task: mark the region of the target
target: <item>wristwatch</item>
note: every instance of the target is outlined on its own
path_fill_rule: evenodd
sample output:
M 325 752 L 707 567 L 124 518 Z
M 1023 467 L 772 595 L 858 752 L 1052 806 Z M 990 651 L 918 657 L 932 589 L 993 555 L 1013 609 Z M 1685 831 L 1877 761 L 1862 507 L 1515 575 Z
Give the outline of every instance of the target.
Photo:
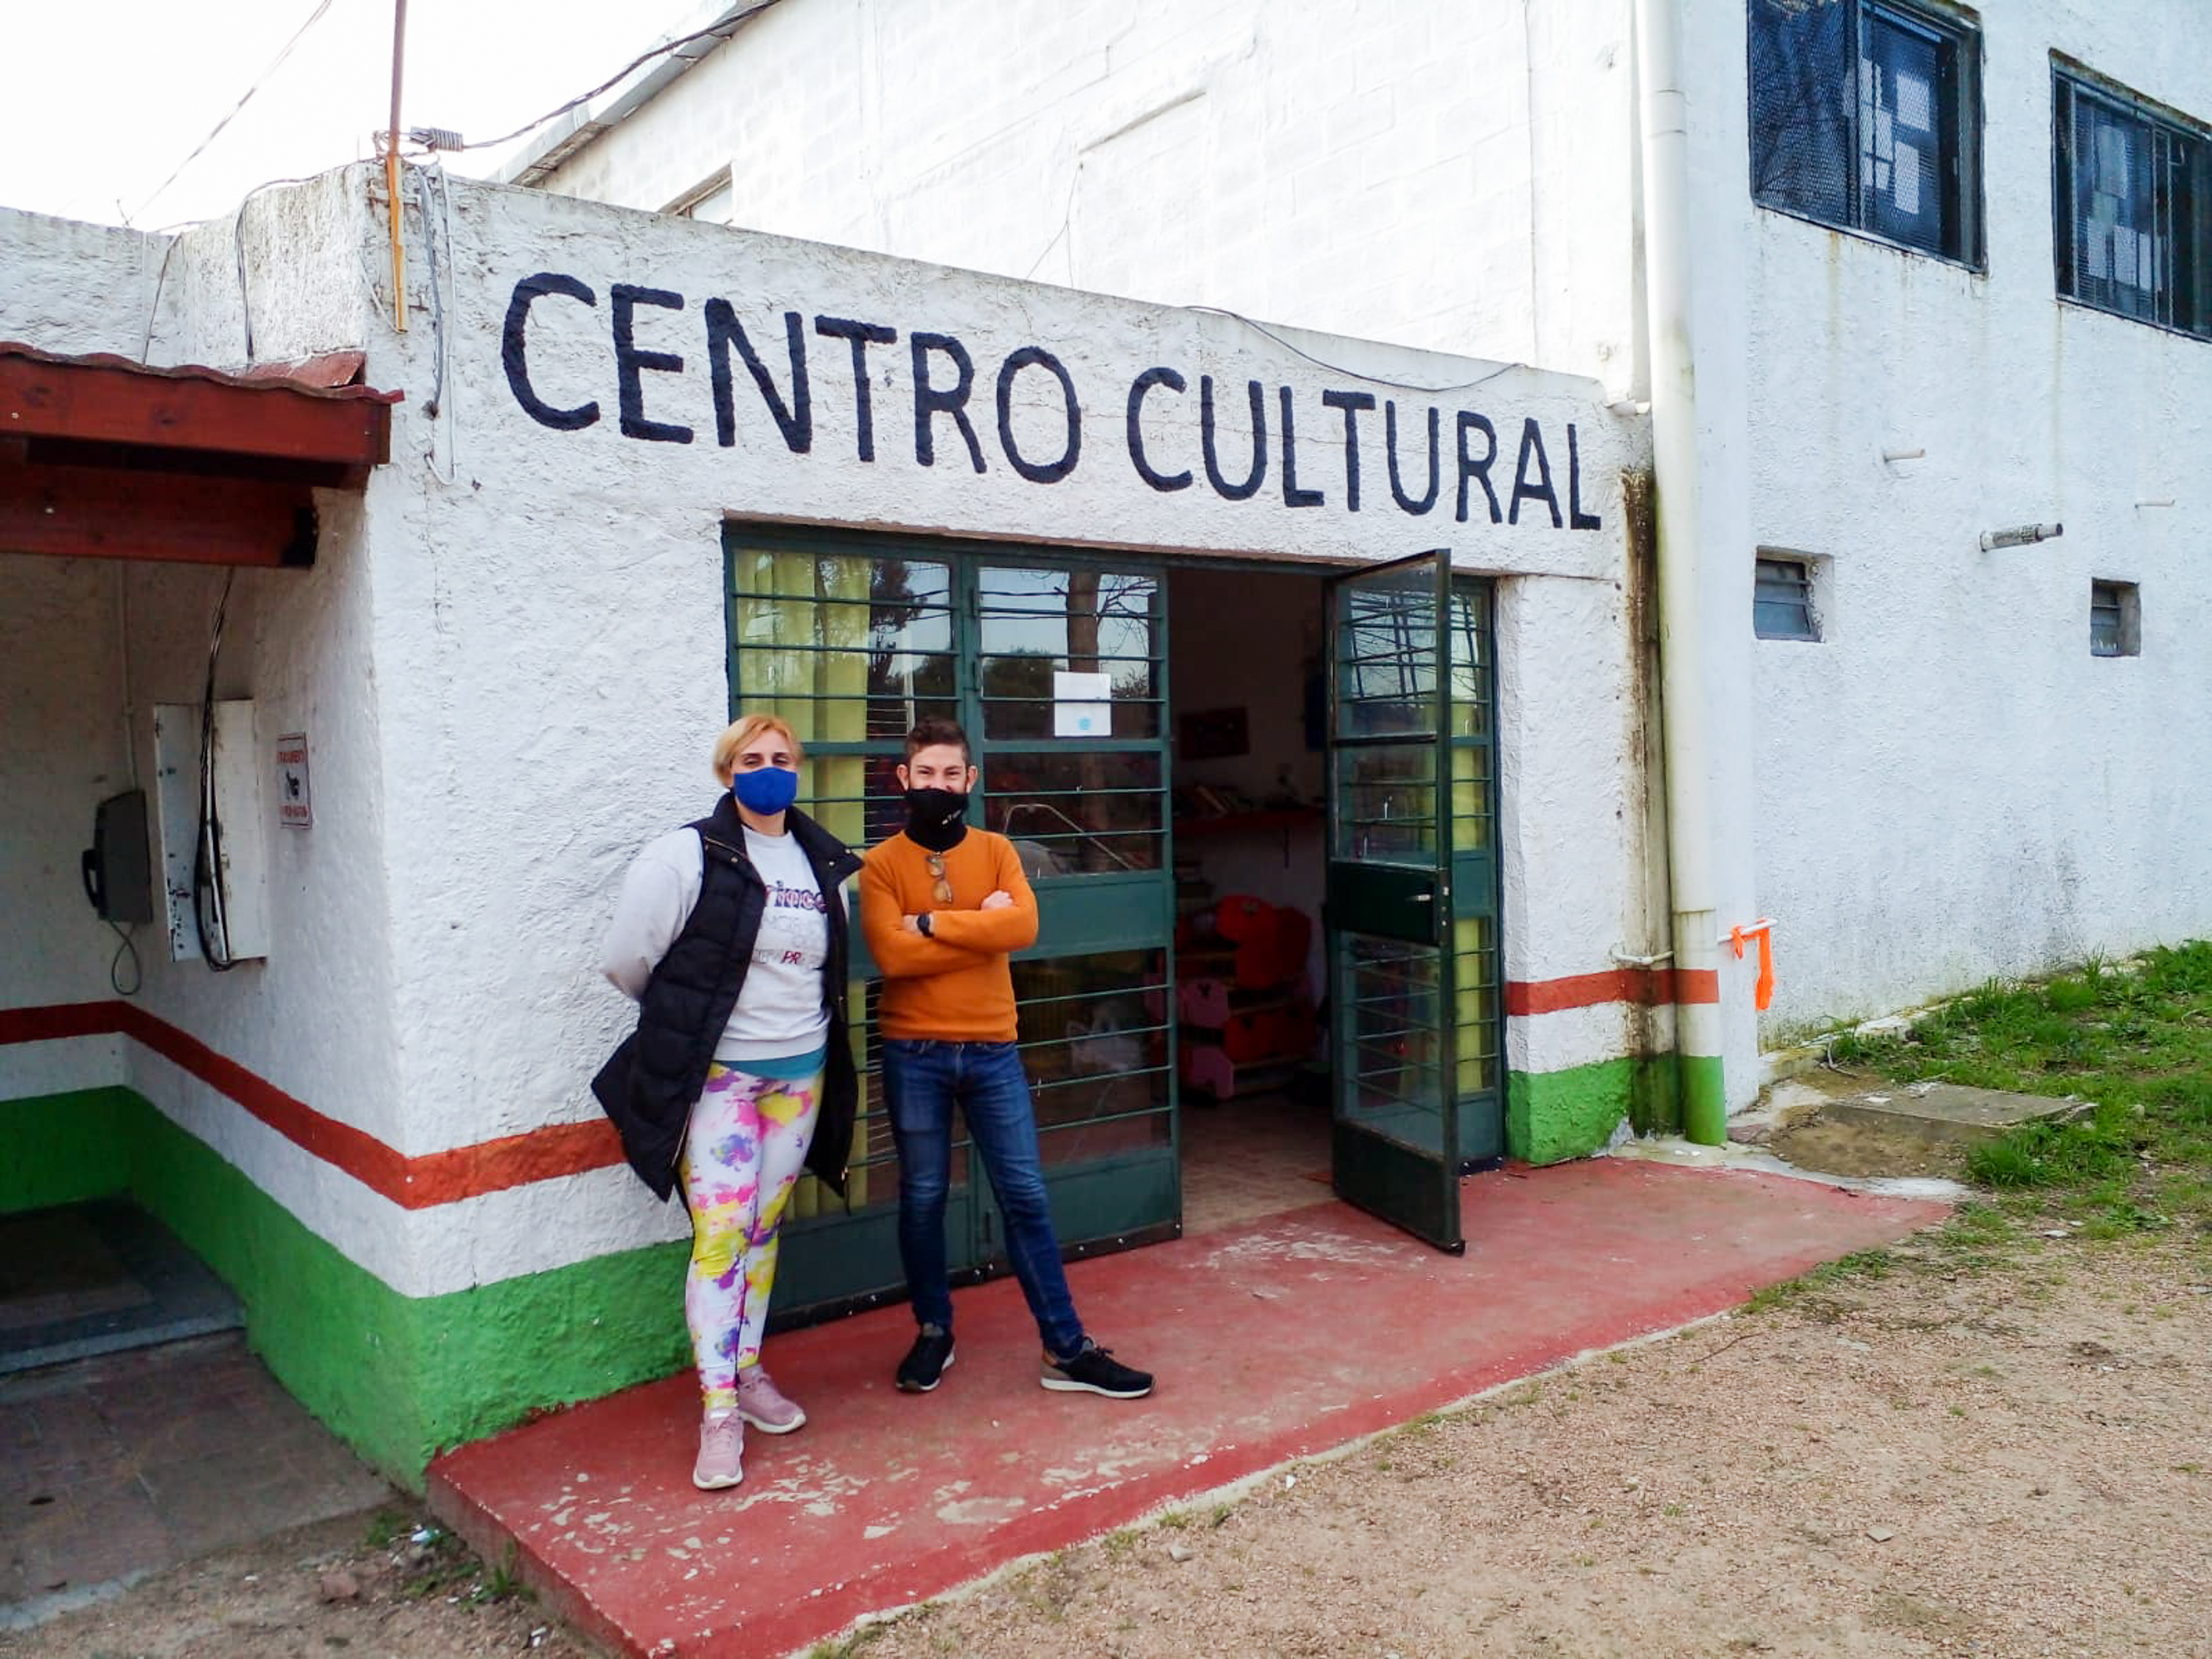
M 916 927 L 919 933 L 926 938 L 933 938 L 932 914 L 925 912 L 918 915 L 916 918 Z

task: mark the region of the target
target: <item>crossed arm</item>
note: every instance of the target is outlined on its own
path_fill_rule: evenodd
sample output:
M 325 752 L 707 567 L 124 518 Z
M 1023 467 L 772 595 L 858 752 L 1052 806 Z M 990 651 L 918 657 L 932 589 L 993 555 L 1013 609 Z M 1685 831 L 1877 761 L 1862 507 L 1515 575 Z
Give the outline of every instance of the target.
M 918 932 L 915 914 L 905 911 L 888 874 L 873 864 L 865 865 L 860 877 L 861 929 L 872 957 L 887 978 L 921 977 L 972 968 L 986 959 L 1028 947 L 1037 937 L 1038 921 L 1035 897 L 1010 847 L 1001 847 L 994 875 L 997 887 L 977 909 L 932 909 L 932 936 Z

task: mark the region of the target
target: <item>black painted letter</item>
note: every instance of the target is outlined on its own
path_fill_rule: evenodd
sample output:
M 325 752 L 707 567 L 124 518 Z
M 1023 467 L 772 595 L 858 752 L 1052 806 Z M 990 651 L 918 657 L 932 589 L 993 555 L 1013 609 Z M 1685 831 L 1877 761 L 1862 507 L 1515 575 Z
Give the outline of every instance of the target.
M 826 337 L 847 339 L 850 345 L 854 388 L 858 459 L 872 463 L 875 458 L 872 432 L 872 413 L 866 349 L 869 344 L 889 344 L 896 342 L 896 331 L 886 326 L 817 315 L 815 319 L 815 331 Z
M 797 311 L 785 313 L 793 390 L 791 403 L 787 407 L 727 301 L 714 297 L 705 303 L 704 313 L 719 445 L 729 448 L 736 443 L 736 423 L 730 348 L 734 343 L 791 452 L 804 454 L 811 451 L 811 415 L 803 318 Z
M 1468 482 L 1471 477 L 1479 480 L 1487 501 L 1491 522 L 1501 522 L 1501 508 L 1488 472 L 1497 456 L 1497 438 L 1494 427 L 1486 416 L 1469 411 L 1460 411 L 1456 417 L 1456 441 L 1458 471 L 1456 521 L 1466 522 L 1468 516 Z M 1478 461 L 1469 455 L 1468 434 L 1476 429 L 1484 434 L 1487 448 Z
M 1546 502 L 1553 528 L 1562 527 L 1563 520 L 1553 486 L 1538 422 L 1533 416 L 1526 418 L 1516 465 L 1516 473 L 1507 522 L 1516 524 L 1519 508 L 1524 498 Z M 1529 463 L 1533 454 L 1537 467 L 1539 483 L 1528 483 Z
M 1172 368 L 1157 366 L 1140 374 L 1133 383 L 1127 400 L 1126 421 L 1127 446 L 1132 464 L 1140 478 L 1156 491 L 1170 492 L 1188 488 L 1194 480 L 1189 469 L 1175 475 L 1162 474 L 1150 465 L 1143 447 L 1140 416 L 1146 394 L 1155 386 L 1165 386 L 1179 394 L 1187 391 L 1187 384 L 1182 376 Z
M 1579 456 L 1577 428 L 1570 422 L 1567 428 L 1570 455 L 1570 497 L 1569 526 L 1573 530 L 1595 530 L 1602 527 L 1600 515 L 1583 512 L 1581 501 Z
M 1438 409 L 1431 404 L 1428 410 L 1428 483 L 1425 495 L 1416 501 L 1403 490 L 1397 459 L 1397 424 L 1395 401 L 1385 401 L 1386 444 L 1391 490 L 1397 505 L 1406 513 L 1417 516 L 1427 514 L 1436 504 L 1440 488 L 1439 437 L 1440 420 Z
M 997 378 L 997 414 L 1000 441 L 1007 459 L 1020 476 L 1035 483 L 1056 483 L 1072 473 L 1079 458 L 1081 434 L 1079 403 L 1072 380 L 1058 359 L 1042 348 L 1025 345 L 1008 356 Z M 1016 447 L 1012 424 L 1013 381 L 1020 369 L 1034 366 L 1046 368 L 1058 380 L 1064 400 L 1066 436 L 1063 456 L 1048 464 L 1032 464 L 1024 459 Z
M 1345 428 L 1346 507 L 1351 513 L 1359 511 L 1360 461 L 1358 440 L 1357 414 L 1374 410 L 1377 402 L 1372 393 L 1328 391 L 1322 394 L 1323 404 L 1343 410 Z
M 624 436 L 653 441 L 690 444 L 695 435 L 689 426 L 649 421 L 643 414 L 641 371 L 681 373 L 684 364 L 681 355 L 638 349 L 635 343 L 635 309 L 638 305 L 680 311 L 686 302 L 679 293 L 617 283 L 611 289 L 613 313 L 613 336 L 617 372 L 621 429 Z
M 1295 437 L 1292 389 L 1285 385 L 1279 389 L 1281 419 L 1283 500 L 1286 507 L 1296 507 L 1318 506 L 1323 503 L 1324 495 L 1320 490 L 1301 489 L 1295 480 Z
M 934 465 L 933 416 L 937 413 L 951 414 L 969 453 L 975 471 L 983 473 L 987 466 L 965 408 L 972 386 L 974 370 L 971 358 L 963 345 L 954 337 L 933 333 L 912 333 L 909 341 L 915 398 L 915 441 L 917 463 L 925 466 Z M 958 373 L 956 385 L 948 390 L 933 389 L 929 381 L 927 357 L 934 350 L 951 357 Z
M 572 431 L 589 427 L 599 419 L 599 409 L 595 400 L 564 410 L 544 403 L 536 393 L 528 375 L 526 336 L 529 311 L 535 300 L 548 295 L 560 295 L 596 307 L 596 296 L 592 289 L 574 277 L 556 273 L 538 273 L 516 283 L 502 330 L 501 357 L 511 392 L 521 408 L 540 424 L 556 430 Z
M 1247 382 L 1252 433 L 1252 465 L 1248 477 L 1240 484 L 1231 485 L 1222 476 L 1216 454 L 1213 385 L 1211 376 L 1201 376 L 1201 444 L 1204 464 L 1209 481 L 1218 494 L 1227 500 L 1245 500 L 1254 495 L 1264 482 L 1267 456 L 1267 431 L 1262 386 L 1256 380 Z

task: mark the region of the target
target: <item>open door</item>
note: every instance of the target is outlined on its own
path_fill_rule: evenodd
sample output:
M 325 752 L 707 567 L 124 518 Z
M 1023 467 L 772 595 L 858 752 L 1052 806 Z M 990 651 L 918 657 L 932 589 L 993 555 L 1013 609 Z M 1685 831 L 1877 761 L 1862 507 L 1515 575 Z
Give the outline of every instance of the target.
M 1457 1191 L 1462 1166 L 1456 938 L 1452 904 L 1451 580 L 1448 552 L 1439 550 L 1331 578 L 1327 597 L 1329 653 L 1326 927 L 1332 1006 L 1333 1184 L 1339 1196 L 1455 1255 L 1464 1249 Z

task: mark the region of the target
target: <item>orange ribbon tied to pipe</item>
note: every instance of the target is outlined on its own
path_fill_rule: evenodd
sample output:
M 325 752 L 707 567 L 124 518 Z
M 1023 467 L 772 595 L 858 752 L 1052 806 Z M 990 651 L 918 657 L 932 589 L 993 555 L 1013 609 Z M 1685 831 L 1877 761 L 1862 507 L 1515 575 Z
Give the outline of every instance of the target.
M 1758 943 L 1758 969 L 1754 989 L 1755 1009 L 1763 1012 L 1770 1006 L 1775 983 L 1771 942 L 1772 920 L 1763 918 L 1753 924 L 1732 927 L 1728 940 L 1739 961 L 1744 957 L 1748 940 L 1755 937 Z

